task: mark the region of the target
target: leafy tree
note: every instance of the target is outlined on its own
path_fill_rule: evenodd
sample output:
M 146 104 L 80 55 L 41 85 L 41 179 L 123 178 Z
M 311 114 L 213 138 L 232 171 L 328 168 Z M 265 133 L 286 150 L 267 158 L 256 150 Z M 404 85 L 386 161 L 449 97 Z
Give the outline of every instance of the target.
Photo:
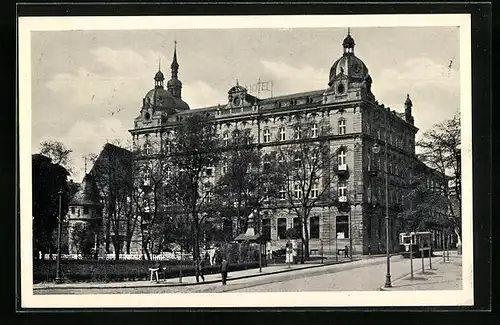
M 68 172 L 72 171 L 70 166 L 71 160 L 71 156 L 72 150 L 65 147 L 65 146 L 62 142 L 54 140 L 47 140 L 40 143 L 41 150 L 40 148 L 40 154 L 41 154 L 52 159 L 53 164 L 58 164 L 64 167 Z
M 58 226 L 59 210 L 59 191 L 61 191 L 61 216 L 66 215 L 68 210 L 68 203 L 69 199 L 67 178 L 69 174 L 67 170 L 62 166 L 58 164 L 54 164 L 51 159 L 40 154 L 34 154 L 32 157 L 32 202 L 33 224 L 33 242 L 34 256 L 38 256 L 38 252 L 42 252 L 42 256 L 46 253 L 50 253 L 55 252 L 54 241 L 54 233 Z
M 93 249 L 95 245 L 95 236 L 98 229 L 94 226 L 88 226 L 84 224 L 80 223 L 76 223 L 73 228 L 71 232 L 71 236 L 72 242 L 77 253 L 77 255 L 81 254 L 83 258 L 91 258 Z
M 292 125 L 295 132 L 295 139 L 300 141 L 293 141 L 279 147 L 280 169 L 286 179 L 284 189 L 287 202 L 299 219 L 299 226 L 302 230 L 302 246 L 301 263 L 309 257 L 309 238 L 308 223 L 311 211 L 318 203 L 330 200 L 333 195 L 330 191 L 333 180 L 332 169 L 337 157 L 337 153 L 330 150 L 330 142 L 328 138 L 330 131 L 327 121 L 323 120 L 317 121 L 313 118 L 302 118 L 298 117 Z
M 93 155 L 91 159 L 93 166 L 90 172 L 92 176 L 99 193 L 101 200 L 105 208 L 105 237 L 106 251 L 109 252 L 110 241 L 114 245 L 115 258 L 119 260 L 122 245 L 125 241 L 126 247 L 126 252 L 129 253 L 131 240 L 137 224 L 137 215 L 133 212 L 132 197 L 133 184 L 132 171 L 132 152 L 118 146 L 107 143 L 99 155 Z

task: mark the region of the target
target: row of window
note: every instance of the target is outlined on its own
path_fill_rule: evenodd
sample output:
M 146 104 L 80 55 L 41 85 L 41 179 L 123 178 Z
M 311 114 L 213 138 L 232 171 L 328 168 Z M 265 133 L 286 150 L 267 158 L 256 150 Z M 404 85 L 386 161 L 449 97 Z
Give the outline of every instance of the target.
M 337 235 L 336 238 L 340 239 L 344 239 L 349 238 L 349 220 L 348 216 L 342 216 L 337 216 L 335 222 L 336 231 Z M 320 224 L 318 216 L 314 216 L 310 217 L 309 232 L 309 238 L 314 239 L 320 239 Z M 278 239 L 286 239 L 286 231 L 288 228 L 287 218 L 277 218 L 276 229 Z M 266 240 L 271 240 L 271 219 L 262 219 L 262 234 Z M 299 234 L 302 234 L 302 228 L 300 224 L 300 220 L 297 216 L 293 220 L 293 227 L 297 230 Z
M 74 207 L 70 207 L 70 213 L 74 215 L 76 212 L 77 216 L 80 216 L 81 210 L 81 209 Z M 90 207 L 83 207 L 83 215 L 88 215 L 90 213 L 89 208 Z

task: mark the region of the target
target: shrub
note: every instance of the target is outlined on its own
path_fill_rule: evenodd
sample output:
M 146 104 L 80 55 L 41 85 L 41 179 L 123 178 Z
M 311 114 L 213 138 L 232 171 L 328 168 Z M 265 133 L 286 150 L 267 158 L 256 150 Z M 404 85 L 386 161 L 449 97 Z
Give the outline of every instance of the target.
M 166 268 L 163 275 L 167 278 L 173 278 L 178 277 L 180 272 L 179 261 L 172 260 L 168 261 L 117 260 L 61 260 L 61 272 L 64 279 L 71 281 L 97 281 L 101 282 L 105 281 L 144 280 L 149 279 L 150 275 L 149 268 L 156 267 Z M 55 278 L 56 270 L 56 260 L 34 260 L 33 281 L 50 281 Z M 251 263 L 229 264 L 229 271 L 236 271 L 260 267 L 257 261 Z M 192 262 L 183 261 L 182 270 L 183 276 L 191 276 L 195 275 L 195 271 Z M 219 272 L 219 265 L 212 265 L 204 268 L 204 274 L 213 274 Z

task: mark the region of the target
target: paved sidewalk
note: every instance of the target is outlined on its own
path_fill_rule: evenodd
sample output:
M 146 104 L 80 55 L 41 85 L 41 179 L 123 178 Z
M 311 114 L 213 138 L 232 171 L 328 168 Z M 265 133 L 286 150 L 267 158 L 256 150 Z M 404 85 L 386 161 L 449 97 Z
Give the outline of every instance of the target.
M 450 254 L 450 258 L 445 260 L 444 262 L 442 256 L 437 260 L 433 259 L 432 266 L 430 270 L 427 262 L 425 265 L 423 274 L 421 271 L 420 259 L 416 259 L 414 265 L 414 275 L 412 280 L 410 273 L 393 281 L 392 288 L 380 288 L 383 290 L 393 291 L 418 290 L 462 290 L 462 255 Z
M 197 284 L 195 276 L 188 276 L 182 277 L 182 282 L 179 277 L 175 278 L 161 279 L 158 281 L 151 281 L 147 280 L 137 281 L 108 282 L 104 283 L 94 282 L 81 282 L 56 284 L 53 282 L 48 282 L 38 283 L 33 285 L 33 290 L 39 290 L 59 288 L 62 289 L 100 289 L 123 288 L 136 288 L 147 287 L 170 286 L 181 286 L 198 285 L 221 282 L 221 273 L 209 274 L 205 275 L 205 283 L 201 279 Z M 370 259 L 361 259 L 354 257 L 353 260 L 342 258 L 337 261 L 333 260 L 325 260 L 323 264 L 320 262 L 313 263 L 309 262 L 305 264 L 283 264 L 271 265 L 262 268 L 262 273 L 259 268 L 229 272 L 227 281 L 282 273 L 327 266 L 336 264 L 351 263 L 370 261 Z

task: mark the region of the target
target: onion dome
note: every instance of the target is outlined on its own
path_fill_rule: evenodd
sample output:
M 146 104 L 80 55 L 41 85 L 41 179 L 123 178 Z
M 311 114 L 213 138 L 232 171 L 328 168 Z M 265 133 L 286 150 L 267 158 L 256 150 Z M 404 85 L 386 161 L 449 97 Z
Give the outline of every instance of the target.
M 355 56 L 354 51 L 355 41 L 351 36 L 349 30 L 348 34 L 342 43 L 344 50 L 342 57 L 335 61 L 330 70 L 329 81 L 328 85 L 332 86 L 334 80 L 345 78 L 349 79 L 351 81 L 360 82 L 367 81 L 371 84 L 371 78 L 368 69 L 362 60 Z
M 239 93 L 243 92 L 247 92 L 247 89 L 244 87 L 239 85 L 239 83 L 237 79 L 236 81 L 236 85 L 229 89 L 228 94 Z
M 157 81 L 163 81 L 165 80 L 164 75 L 160 69 L 155 75 L 154 80 Z

